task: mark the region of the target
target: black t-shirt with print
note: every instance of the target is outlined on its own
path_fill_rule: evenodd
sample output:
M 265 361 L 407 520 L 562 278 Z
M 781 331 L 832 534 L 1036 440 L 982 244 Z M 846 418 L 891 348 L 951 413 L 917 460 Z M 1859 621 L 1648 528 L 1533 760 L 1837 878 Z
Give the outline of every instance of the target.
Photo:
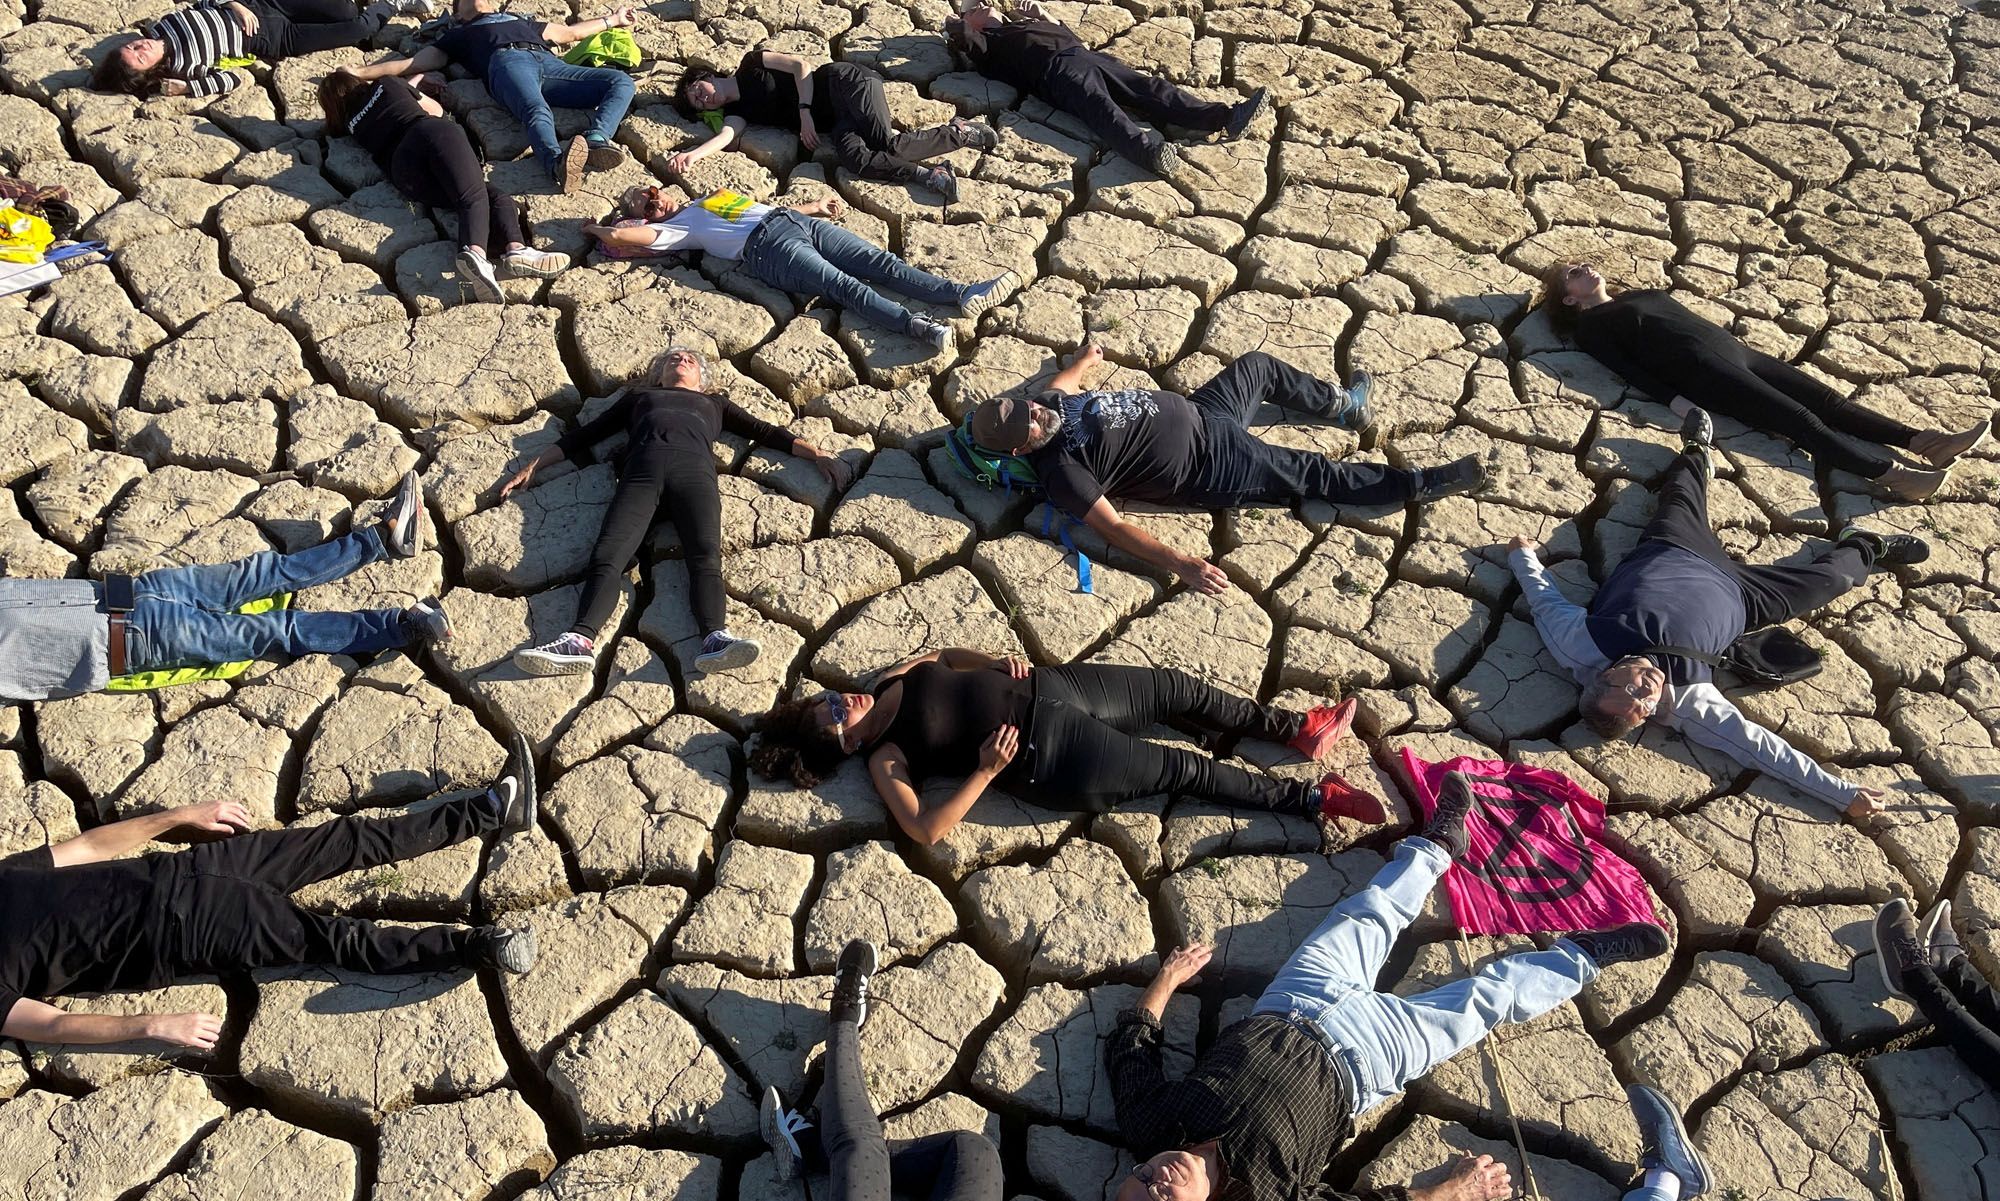
M 1186 397 L 1170 392 L 1136 389 L 1094 391 L 1067 398 L 1046 392 L 1038 402 L 1065 411 L 1065 425 L 1050 444 L 1028 457 L 1052 504 L 1079 518 L 1101 497 L 1171 504 L 1185 495 L 1197 475 L 1203 440 L 1200 414 Z
M 167 980 L 166 952 L 172 921 L 164 901 L 173 857 L 157 855 L 56 868 L 50 848 L 44 847 L 0 859 L 0 1021 L 21 998 L 40 1000 L 69 993 L 157 987 Z

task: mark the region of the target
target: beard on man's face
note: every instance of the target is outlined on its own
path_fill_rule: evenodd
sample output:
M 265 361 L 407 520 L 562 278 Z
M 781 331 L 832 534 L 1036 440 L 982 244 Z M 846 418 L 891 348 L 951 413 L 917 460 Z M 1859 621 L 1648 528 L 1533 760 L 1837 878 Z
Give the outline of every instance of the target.
M 1060 411 L 1036 406 L 1036 412 L 1041 415 L 1038 423 L 1038 431 L 1032 428 L 1027 441 L 1018 453 L 1030 453 L 1046 446 L 1053 441 L 1062 428 L 1063 418 Z

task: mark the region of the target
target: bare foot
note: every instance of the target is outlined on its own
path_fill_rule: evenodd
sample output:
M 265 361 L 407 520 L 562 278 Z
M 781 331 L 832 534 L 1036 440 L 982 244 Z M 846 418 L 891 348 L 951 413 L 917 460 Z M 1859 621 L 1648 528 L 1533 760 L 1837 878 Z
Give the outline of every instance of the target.
M 1070 362 L 1070 366 L 1095 366 L 1104 359 L 1104 351 L 1093 336 L 1085 341 L 1083 345 L 1076 351 Z
M 1506 1166 L 1489 1155 L 1474 1157 L 1466 1155 L 1455 1164 L 1450 1175 L 1444 1182 L 1426 1189 L 1410 1190 L 1411 1201 L 1503 1201 L 1513 1195 L 1510 1176 Z

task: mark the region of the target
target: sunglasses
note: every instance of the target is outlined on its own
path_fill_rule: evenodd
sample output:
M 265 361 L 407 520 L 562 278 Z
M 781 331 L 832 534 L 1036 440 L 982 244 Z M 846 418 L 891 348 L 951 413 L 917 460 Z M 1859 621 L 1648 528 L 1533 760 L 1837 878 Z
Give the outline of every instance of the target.
M 833 724 L 836 728 L 845 726 L 850 714 L 848 702 L 844 694 L 829 690 L 822 695 L 822 699 L 827 703 Z

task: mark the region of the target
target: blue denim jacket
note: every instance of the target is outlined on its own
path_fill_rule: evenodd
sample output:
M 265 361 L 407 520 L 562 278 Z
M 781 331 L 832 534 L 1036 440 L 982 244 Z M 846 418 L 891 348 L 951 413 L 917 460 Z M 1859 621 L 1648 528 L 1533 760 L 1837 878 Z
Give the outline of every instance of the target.
M 109 680 L 109 631 L 107 617 L 100 611 L 97 585 L 88 580 L 0 579 L 0 700 L 36 701 L 100 691 Z

